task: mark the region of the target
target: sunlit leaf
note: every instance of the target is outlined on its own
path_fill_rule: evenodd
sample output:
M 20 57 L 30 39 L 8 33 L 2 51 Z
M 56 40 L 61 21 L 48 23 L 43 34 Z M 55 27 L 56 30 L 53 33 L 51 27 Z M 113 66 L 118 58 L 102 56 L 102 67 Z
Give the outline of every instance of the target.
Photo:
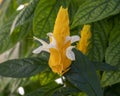
M 31 78 L 34 80 L 38 80 L 41 85 L 45 85 L 53 81 L 55 81 L 56 78 L 60 78 L 59 77 L 56 73 L 55 75 L 51 70 L 47 70 L 49 71 L 42 72 L 39 74 Z M 50 71 L 51 71 L 51 72 L 50 73 Z
M 83 92 L 80 93 L 76 96 L 86 96 L 88 95 Z

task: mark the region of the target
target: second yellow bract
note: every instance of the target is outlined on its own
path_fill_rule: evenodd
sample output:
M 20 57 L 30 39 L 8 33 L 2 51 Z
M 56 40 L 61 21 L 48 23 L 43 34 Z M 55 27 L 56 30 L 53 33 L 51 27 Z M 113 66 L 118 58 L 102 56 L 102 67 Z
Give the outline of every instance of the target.
M 77 48 L 84 54 L 88 53 L 87 52 L 87 50 L 90 38 L 91 38 L 91 31 L 90 27 L 92 26 L 88 25 L 84 25 L 82 30 L 81 33 L 81 38 L 78 44 Z

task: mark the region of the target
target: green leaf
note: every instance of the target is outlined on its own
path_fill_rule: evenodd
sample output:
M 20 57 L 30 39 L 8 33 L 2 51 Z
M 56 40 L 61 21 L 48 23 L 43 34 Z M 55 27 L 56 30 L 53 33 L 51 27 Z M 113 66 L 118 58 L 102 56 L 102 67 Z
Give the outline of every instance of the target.
M 34 35 L 38 37 L 46 37 L 46 33 L 48 32 L 52 32 L 53 31 L 53 27 L 57 13 L 59 8 L 59 4 L 57 3 L 60 1 L 53 0 L 48 3 L 48 0 L 41 0 L 38 5 L 35 11 L 34 19 L 33 23 L 33 27 Z
M 2 95 L 0 94 L 0 96 L 3 96 L 7 95 L 9 93 L 13 93 L 11 95 L 15 93 L 16 89 L 21 85 L 22 79 L 10 78 L 8 78 L 0 77 L 0 83 L 1 81 L 0 86 L 0 93 L 5 93 Z M 16 95 L 15 94 L 15 96 L 16 96 Z
M 97 0 L 91 1 L 93 0 L 88 0 L 80 6 L 74 17 L 73 22 L 71 26 L 73 28 L 82 24 L 84 24 L 97 21 L 105 18 L 112 15 L 116 14 L 120 12 L 120 0 Z
M 43 86 L 40 88 L 32 92 L 25 95 L 26 96 L 53 96 L 53 93 L 57 90 L 63 86 L 61 85 L 60 85 L 54 82 L 52 82 L 48 84 Z
M 54 93 L 52 96 L 71 96 L 69 95 L 74 96 L 73 94 L 77 92 L 78 94 L 79 91 L 74 88 L 65 87 L 61 87 L 60 89 L 55 92 Z M 75 96 L 76 96 L 76 95 L 75 94 Z
M 80 92 L 77 96 L 87 96 L 84 92 Z
M 30 22 L 27 23 L 23 25 L 18 26 L 20 27 L 15 28 L 15 29 L 11 35 L 10 36 L 10 40 L 11 46 L 12 46 L 18 42 L 19 41 L 20 41 L 25 38 L 28 34 L 32 32 L 32 28 L 30 27 L 32 27 L 32 23 Z M 31 39 L 32 39 L 32 38 L 31 37 Z
M 27 58 L 23 59 L 19 59 L 9 60 L 0 64 L 0 75 L 2 76 L 9 77 L 20 78 L 29 77 L 37 74 L 44 71 L 47 67 L 48 65 L 47 66 L 47 61 L 40 58 Z
M 30 22 L 20 26 L 16 28 L 15 29 L 11 35 L 10 35 L 9 31 L 10 33 L 11 21 L 9 21 L 5 26 L 4 24 L 2 28 L 1 26 L 0 33 L 0 53 L 2 53 L 7 50 L 11 48 L 19 41 L 20 41 L 26 37 L 32 30 L 31 31 L 31 26 L 32 26 Z
M 33 39 L 32 32 L 28 32 L 30 33 L 24 38 L 20 38 L 23 40 L 20 40 L 20 45 L 19 52 L 19 56 L 20 58 L 29 57 L 32 55 L 32 52 L 34 48 L 34 45 L 35 41 Z M 21 33 L 22 33 L 22 32 L 21 31 Z M 36 48 L 37 48 L 37 47 L 36 46 Z
M 37 3 L 38 5 L 39 0 L 32 0 L 29 5 L 24 8 L 16 17 L 14 20 L 10 31 L 13 32 L 13 31 L 15 28 L 15 27 L 23 24 L 27 22 L 31 21 L 31 20 L 33 17 L 34 11 L 36 7 Z
M 9 32 L 11 24 L 12 24 L 11 21 L 1 27 L 0 28 L 0 53 L 4 52 L 6 49 L 9 49 L 8 44 L 10 43 L 8 43 L 10 40 Z
M 1 9 L 0 16 L 0 26 L 6 23 L 6 21 L 7 21 L 13 16 L 17 13 L 16 9 L 18 6 L 16 0 L 8 0 L 4 1 L 2 0 L 2 4 L 0 4 L 0 11 Z
M 2 25 L 2 27 L 0 27 L 0 35 L 1 33 L 0 40 L 0 53 L 2 53 L 7 50 L 11 48 L 19 41 L 20 41 L 28 35 L 28 33 L 32 31 L 32 17 L 29 21 L 28 18 L 30 15 L 31 17 L 34 8 L 32 8 L 32 6 L 35 7 L 35 4 L 34 4 L 36 1 L 32 2 L 31 2 L 29 6 L 28 6 L 22 11 L 21 11 L 19 15 L 18 14 L 14 22 L 14 28 L 12 30 L 13 31 L 11 35 L 10 33 L 11 27 L 14 19 L 15 17 L 7 21 L 6 24 Z M 29 22 L 26 22 L 27 19 Z M 14 32 L 13 30 L 14 29 Z
M 120 90 L 119 92 L 120 87 L 120 83 L 117 83 L 117 84 L 110 86 L 107 87 L 104 91 L 104 95 L 107 96 L 120 96 Z
M 71 83 L 65 79 L 65 81 L 63 80 L 64 81 L 64 86 L 60 88 L 54 92 L 53 96 L 56 96 L 57 95 L 57 96 L 69 96 L 70 94 L 71 96 L 77 96 L 73 94 L 79 93 L 80 91 L 79 89 L 74 86 Z M 65 86 L 65 87 L 64 87 Z
M 45 85 L 53 81 L 58 78 L 58 75 L 54 73 L 50 70 L 47 71 L 43 72 L 42 72 L 39 74 L 31 78 L 34 80 L 38 80 L 39 81 L 41 85 Z M 50 71 L 51 71 L 51 72 L 50 73 Z
M 79 7 L 80 6 L 86 1 L 84 0 L 71 0 L 71 1 L 68 8 L 69 14 L 70 24 L 70 26 L 72 22 L 70 21 L 73 21 L 73 18 Z
M 91 24 L 91 31 L 92 35 L 90 40 L 88 41 L 90 42 L 88 46 L 88 51 L 87 55 L 91 61 L 96 61 L 99 62 L 97 61 L 102 62 L 104 60 L 105 56 L 105 52 L 107 47 L 108 39 L 109 34 L 111 29 L 111 26 L 108 26 L 108 24 L 111 25 L 111 23 L 109 24 L 108 20 L 101 20 L 103 21 L 99 21 Z
M 46 37 L 46 33 L 54 31 L 53 30 L 55 21 L 58 11 L 61 5 L 62 6 L 68 6 L 70 1 L 71 0 L 65 0 L 67 1 L 63 0 L 50 0 L 48 4 L 48 0 L 40 0 L 40 1 L 35 11 L 35 13 L 33 23 L 33 27 L 34 35 L 37 37 L 42 38 Z
M 65 75 L 68 80 L 69 81 L 80 90 L 84 91 L 85 92 L 90 96 L 103 96 L 101 86 L 100 88 L 99 80 L 97 76 L 96 71 L 93 65 L 81 52 L 77 50 L 72 50 L 74 51 L 76 60 L 73 62 L 71 67 L 70 71 L 65 74 L 67 75 Z
M 96 70 L 103 71 L 115 71 L 119 69 L 115 66 L 111 66 L 110 64 L 98 62 L 92 62 L 94 65 L 96 69 Z
M 108 47 L 106 51 L 105 58 L 106 62 L 112 65 L 113 66 L 115 66 L 120 70 L 120 26 L 119 28 L 120 24 L 120 20 L 119 22 L 120 18 L 120 14 L 116 16 L 110 18 L 111 21 L 114 22 L 111 30 L 109 39 L 109 43 Z M 116 71 L 108 72 L 104 72 L 103 76 L 102 77 L 102 85 L 105 86 L 111 85 L 116 83 L 120 82 L 120 71 L 118 71 L 117 69 Z
M 31 0 L 16 0 L 19 5 L 22 4 L 23 4 L 30 1 Z
M 5 90 L 6 86 L 7 88 L 8 86 L 11 82 L 11 81 L 15 81 L 14 80 L 13 78 L 6 78 L 0 77 L 0 82 L 3 82 L 1 83 L 0 84 L 1 88 L 0 86 L 0 92 Z

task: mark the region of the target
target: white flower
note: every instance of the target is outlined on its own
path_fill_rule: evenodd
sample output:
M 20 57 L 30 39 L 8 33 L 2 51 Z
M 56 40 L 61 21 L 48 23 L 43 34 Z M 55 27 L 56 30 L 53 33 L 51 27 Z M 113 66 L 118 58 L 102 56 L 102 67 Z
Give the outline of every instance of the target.
M 47 35 L 52 39 L 52 43 L 51 41 L 49 44 L 41 39 L 36 38 L 38 37 L 32 37 L 36 40 L 39 41 L 42 45 L 36 49 L 34 50 L 33 51 L 34 54 L 37 54 L 41 52 L 41 51 L 45 51 L 50 53 L 50 50 L 48 49 L 53 48 L 57 49 L 56 39 L 54 38 L 52 33 L 48 33 Z M 66 50 L 66 56 L 71 60 L 75 60 L 75 56 L 73 51 L 71 50 L 76 47 L 72 46 L 69 46 Z M 79 41 L 80 37 L 76 35 L 74 36 L 70 36 L 72 37 L 68 36 L 66 37 L 65 44 L 69 41 L 71 42 L 71 44 L 77 41 Z

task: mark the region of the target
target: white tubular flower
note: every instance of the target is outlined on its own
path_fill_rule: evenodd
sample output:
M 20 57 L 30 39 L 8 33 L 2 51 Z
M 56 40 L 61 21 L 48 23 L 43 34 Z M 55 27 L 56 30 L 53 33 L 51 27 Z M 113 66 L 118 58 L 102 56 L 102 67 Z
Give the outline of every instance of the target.
M 38 49 L 33 50 L 33 53 L 36 54 L 40 53 L 42 51 L 50 52 L 49 51 L 48 45 L 50 45 L 41 39 L 39 39 L 35 37 L 32 37 L 36 40 L 38 41 L 43 45 L 37 48 Z

